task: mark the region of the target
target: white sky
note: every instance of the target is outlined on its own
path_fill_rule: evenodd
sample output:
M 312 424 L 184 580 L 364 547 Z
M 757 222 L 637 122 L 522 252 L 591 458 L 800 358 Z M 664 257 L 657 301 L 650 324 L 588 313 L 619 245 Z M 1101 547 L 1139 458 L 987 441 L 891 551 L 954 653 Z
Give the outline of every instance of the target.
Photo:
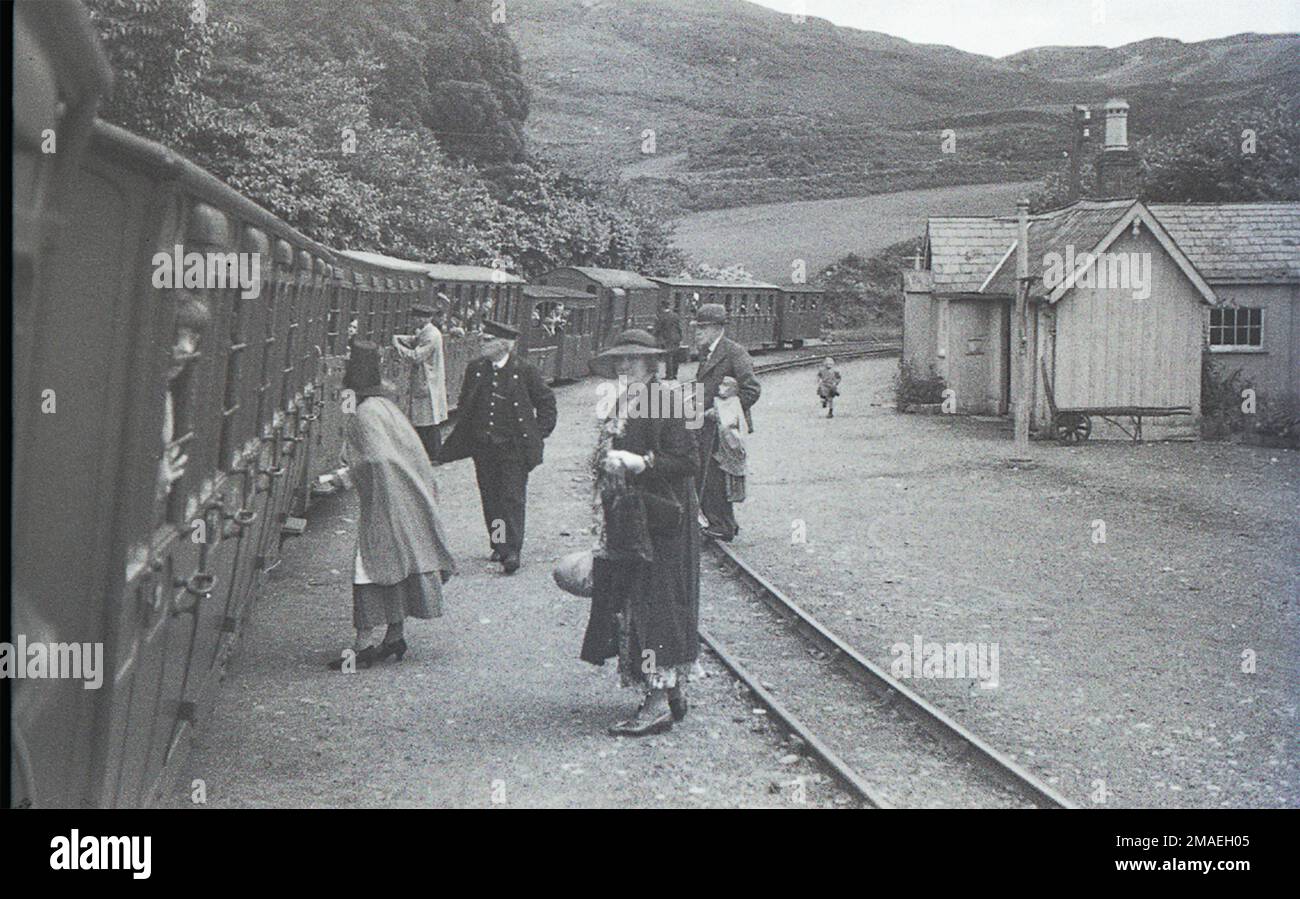
M 752 0 L 764 6 L 791 14 L 801 12 L 845 26 L 886 33 L 918 43 L 936 43 L 997 57 L 1033 47 L 1048 45 L 1102 45 L 1111 47 L 1152 37 L 1171 37 L 1190 42 L 1245 32 L 1300 32 L 1300 0 Z

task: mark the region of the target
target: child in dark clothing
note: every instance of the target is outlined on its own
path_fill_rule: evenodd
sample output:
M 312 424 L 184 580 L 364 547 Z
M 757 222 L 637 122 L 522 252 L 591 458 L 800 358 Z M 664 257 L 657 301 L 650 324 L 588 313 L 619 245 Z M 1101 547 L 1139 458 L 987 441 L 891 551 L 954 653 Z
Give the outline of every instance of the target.
M 822 407 L 828 409 L 827 418 L 834 418 L 834 398 L 840 394 L 839 387 L 841 380 L 841 374 L 837 371 L 832 357 L 827 357 L 817 372 L 818 382 L 817 392 L 822 402 Z

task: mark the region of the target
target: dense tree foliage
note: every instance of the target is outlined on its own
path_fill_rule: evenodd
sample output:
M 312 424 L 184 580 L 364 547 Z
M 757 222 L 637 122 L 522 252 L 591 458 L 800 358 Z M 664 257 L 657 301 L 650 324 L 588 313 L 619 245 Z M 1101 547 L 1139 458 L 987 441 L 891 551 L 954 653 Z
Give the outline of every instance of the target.
M 681 266 L 661 221 L 618 188 L 581 181 L 527 156 L 522 138 L 529 97 L 520 75 L 518 55 L 504 30 L 491 20 L 491 3 L 412 0 L 278 2 L 274 0 L 226 0 L 220 5 L 176 0 L 87 0 L 120 82 L 104 118 L 175 148 L 309 235 L 332 246 L 376 250 L 407 258 L 500 265 L 530 274 L 561 264 L 606 265 L 658 272 Z
M 1254 106 L 1217 114 L 1203 123 L 1174 134 L 1152 133 L 1135 144 L 1135 152 L 1139 160 L 1139 196 L 1147 202 L 1238 202 L 1300 199 L 1300 124 L 1290 104 L 1280 101 L 1268 105 Z M 1068 166 L 1049 175 L 1031 200 L 1036 211 L 1058 207 L 1070 202 Z M 1083 167 L 1081 182 L 1084 197 L 1096 192 L 1095 167 L 1088 161 Z
M 817 280 L 826 290 L 825 310 L 828 324 L 832 327 L 848 327 L 874 325 L 890 328 L 901 326 L 902 316 L 901 271 L 911 267 L 923 241 L 920 236 L 890 245 L 867 259 L 852 253 L 826 267 Z

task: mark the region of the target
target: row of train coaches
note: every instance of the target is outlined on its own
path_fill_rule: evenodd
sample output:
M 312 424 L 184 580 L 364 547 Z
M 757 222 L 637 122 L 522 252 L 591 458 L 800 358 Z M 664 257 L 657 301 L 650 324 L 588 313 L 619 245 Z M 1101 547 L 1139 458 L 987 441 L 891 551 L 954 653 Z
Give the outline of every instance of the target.
M 147 805 L 171 788 L 260 584 L 276 575 L 282 534 L 306 512 L 315 476 L 337 466 L 343 422 L 338 400 L 349 322 L 382 345 L 410 329 L 408 310 L 416 300 L 445 304 L 448 389 L 453 399 L 478 343 L 474 328 L 486 316 L 520 327 L 523 347 L 552 379 L 577 378 L 600 347 L 625 327 L 651 325 L 663 297 L 689 321 L 691 307 L 709 301 L 730 307 L 732 335 L 752 347 L 800 341 L 818 335 L 817 293 L 756 282 L 699 282 L 588 268 L 558 268 L 532 283 L 493 268 L 418 263 L 323 247 L 167 148 L 96 120 L 98 100 L 111 89 L 112 73 L 80 3 L 22 0 L 14 8 L 14 417 L 12 627 L 5 637 L 21 665 L 41 643 L 51 651 L 47 671 L 84 677 L 39 677 L 35 666 L 11 682 L 9 804 L 42 807 Z M 178 375 L 174 363 L 177 292 L 153 287 L 153 257 L 183 251 L 260 254 L 260 295 L 248 299 L 238 287 L 193 289 L 212 315 L 196 356 Z M 169 486 L 159 470 L 165 453 L 186 457 L 183 475 Z M 390 354 L 388 376 L 405 392 L 412 373 Z

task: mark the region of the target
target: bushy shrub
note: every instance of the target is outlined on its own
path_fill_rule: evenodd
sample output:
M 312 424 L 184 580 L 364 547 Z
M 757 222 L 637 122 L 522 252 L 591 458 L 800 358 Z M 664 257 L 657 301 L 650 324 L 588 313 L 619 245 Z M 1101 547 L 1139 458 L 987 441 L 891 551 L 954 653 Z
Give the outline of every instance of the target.
M 943 393 L 947 386 L 945 380 L 935 372 L 932 367 L 923 373 L 917 366 L 900 360 L 899 369 L 894 379 L 896 409 L 901 412 L 908 406 L 941 403 L 943 399 Z
M 1292 448 L 1300 448 L 1300 400 L 1293 392 L 1263 397 L 1259 404 L 1254 431 L 1261 435 L 1273 438 Z

